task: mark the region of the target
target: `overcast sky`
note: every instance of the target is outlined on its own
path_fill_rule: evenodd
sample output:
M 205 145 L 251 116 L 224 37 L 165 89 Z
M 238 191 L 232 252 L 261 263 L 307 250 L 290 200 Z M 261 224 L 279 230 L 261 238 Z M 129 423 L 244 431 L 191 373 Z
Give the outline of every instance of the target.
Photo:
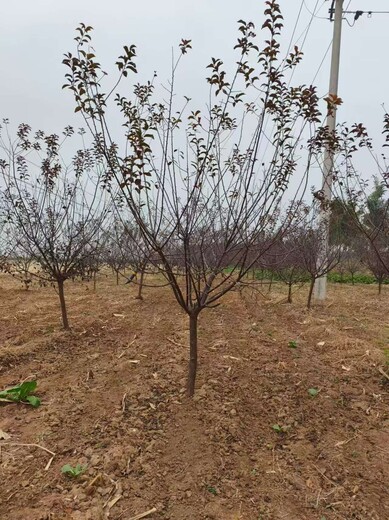
M 160 79 L 168 78 L 172 47 L 177 45 L 182 37 L 193 40 L 193 50 L 184 67 L 179 84 L 179 91 L 192 97 L 204 87 L 205 68 L 211 56 L 224 58 L 227 63 L 234 58 L 232 49 L 237 33 L 237 19 L 252 20 L 259 29 L 263 21 L 264 0 L 142 0 L 67 0 L 62 2 L 53 0 L 2 0 L 0 23 L 0 67 L 2 80 L 0 84 L 0 118 L 7 117 L 15 124 L 23 121 L 47 131 L 59 132 L 64 125 L 70 124 L 81 126 L 82 122 L 73 113 L 73 101 L 69 92 L 61 90 L 65 68 L 61 63 L 64 52 L 74 49 L 74 28 L 82 21 L 94 27 L 94 46 L 105 69 L 119 54 L 123 44 L 135 43 L 138 48 L 138 64 L 144 79 L 151 77 L 154 70 L 158 70 Z M 339 121 L 364 121 L 374 138 L 380 138 L 384 102 L 389 108 L 388 69 L 389 14 L 377 14 L 369 18 L 365 14 L 351 28 L 344 20 L 339 91 L 344 103 L 339 112 Z M 311 83 L 317 73 L 315 81 L 322 96 L 327 92 L 330 51 L 319 69 L 332 38 L 332 25 L 327 19 L 330 0 L 305 0 L 301 6 L 301 0 L 279 0 L 286 23 L 282 41 L 287 47 L 301 7 L 301 14 L 293 38 L 301 44 L 304 38 L 304 61 L 294 78 L 297 83 Z M 389 10 L 389 0 L 351 0 L 349 9 Z M 348 22 L 353 24 L 353 15 L 348 15 Z M 313 19 L 309 11 L 313 12 L 316 6 L 316 15 Z M 346 8 L 350 0 L 345 0 Z

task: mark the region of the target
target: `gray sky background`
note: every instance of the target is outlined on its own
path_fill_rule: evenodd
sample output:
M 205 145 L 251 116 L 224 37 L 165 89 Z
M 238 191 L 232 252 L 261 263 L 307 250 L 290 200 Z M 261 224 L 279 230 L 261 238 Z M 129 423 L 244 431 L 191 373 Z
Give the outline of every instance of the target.
M 142 0 L 67 0 L 63 2 L 51 0 L 1 0 L 0 35 L 0 67 L 2 80 L 0 86 L 0 118 L 8 117 L 13 125 L 23 121 L 49 132 L 58 132 L 67 124 L 82 126 L 81 118 L 73 114 L 74 105 L 70 92 L 61 90 L 65 68 L 61 63 L 64 52 L 74 50 L 74 28 L 82 21 L 94 27 L 94 45 L 104 69 L 109 69 L 121 51 L 123 44 L 135 43 L 138 48 L 137 64 L 142 72 L 140 80 L 151 78 L 154 70 L 158 70 L 160 82 L 169 76 L 172 46 L 176 47 L 182 37 L 193 40 L 193 49 L 181 69 L 178 92 L 206 102 L 206 97 L 199 96 L 204 90 L 206 71 L 211 56 L 225 58 L 226 63 L 232 63 L 234 56 L 232 49 L 237 35 L 237 19 L 255 22 L 258 32 L 263 20 L 264 0 Z M 369 18 L 365 15 L 356 22 L 352 29 L 344 20 L 339 93 L 345 102 L 338 112 L 338 121 L 364 122 L 378 145 L 381 141 L 381 130 L 383 114 L 382 103 L 386 103 L 389 110 L 388 70 L 389 14 L 377 14 Z M 305 35 L 304 60 L 293 78 L 296 83 L 311 83 L 332 39 L 332 25 L 327 19 L 330 0 L 305 0 L 294 38 L 300 45 Z M 282 42 L 287 46 L 301 6 L 301 0 L 280 0 L 285 26 Z M 389 10 L 389 0 L 351 0 L 349 9 Z M 327 93 L 330 55 L 329 51 L 315 79 L 321 95 Z M 317 4 L 317 15 L 313 19 L 309 11 L 313 11 Z M 348 19 L 351 24 L 354 18 L 349 14 Z M 306 28 L 312 21 L 307 36 Z M 350 0 L 345 0 L 346 8 Z

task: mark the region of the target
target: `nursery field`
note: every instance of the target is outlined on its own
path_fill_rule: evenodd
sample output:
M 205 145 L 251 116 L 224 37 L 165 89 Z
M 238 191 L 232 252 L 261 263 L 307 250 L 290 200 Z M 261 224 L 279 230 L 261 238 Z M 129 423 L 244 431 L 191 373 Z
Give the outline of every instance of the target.
M 112 277 L 98 279 L 96 292 L 90 283 L 69 283 L 66 291 L 71 331 L 61 330 L 58 296 L 51 287 L 24 290 L 10 276 L 0 276 L 0 390 L 31 380 L 39 382 L 35 393 L 42 401 L 38 408 L 20 403 L 0 403 L 0 520 L 206 520 L 387 520 L 389 516 L 389 375 L 389 287 L 383 287 L 380 297 L 374 285 L 331 284 L 327 304 L 306 310 L 306 290 L 296 291 L 293 304 L 285 304 L 286 288 L 275 282 L 269 295 L 248 290 L 230 292 L 219 307 L 202 312 L 199 323 L 199 367 L 194 399 L 186 398 L 188 323 L 168 288 L 144 288 L 144 301 L 134 299 L 137 289 L 131 285 L 117 285 Z M 70 475 L 60 471 L 64 465 L 81 466 L 79 475 Z

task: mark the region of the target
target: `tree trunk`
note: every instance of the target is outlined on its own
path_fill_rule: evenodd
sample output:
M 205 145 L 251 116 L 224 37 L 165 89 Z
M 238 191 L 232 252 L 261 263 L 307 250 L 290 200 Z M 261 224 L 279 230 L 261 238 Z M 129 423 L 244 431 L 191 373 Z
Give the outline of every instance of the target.
M 140 278 L 138 288 L 138 294 L 136 298 L 136 299 L 143 300 L 142 292 L 144 276 L 144 270 L 142 267 L 140 274 Z
M 93 290 L 96 291 L 96 283 L 97 273 L 98 272 L 94 271 L 93 276 Z
M 270 281 L 268 289 L 268 293 L 272 292 L 271 291 L 272 286 L 273 282 L 273 278 L 274 276 L 272 272 L 271 274 Z
M 309 309 L 311 308 L 311 304 L 313 292 L 315 282 L 315 278 L 312 278 L 310 284 L 308 299 L 307 304 L 307 308 Z
M 354 273 L 351 273 L 351 277 L 352 285 L 356 284 L 354 282 Z
M 118 287 L 119 283 L 119 271 L 116 271 L 116 284 Z
M 58 286 L 59 296 L 61 309 L 63 326 L 65 330 L 70 330 L 67 314 L 66 304 L 65 300 L 64 289 L 64 282 L 65 281 L 61 280 L 57 282 Z
M 381 295 L 382 287 L 383 280 L 381 279 L 379 279 L 378 282 L 378 294 Z
M 292 303 L 292 285 L 290 282 L 288 285 L 288 298 L 287 302 L 290 303 Z
M 188 373 L 187 392 L 189 397 L 193 397 L 195 390 L 195 386 L 197 367 L 197 353 L 198 341 L 197 337 L 198 317 L 198 312 L 189 315 L 190 341 L 189 340 L 190 345 L 189 368 Z

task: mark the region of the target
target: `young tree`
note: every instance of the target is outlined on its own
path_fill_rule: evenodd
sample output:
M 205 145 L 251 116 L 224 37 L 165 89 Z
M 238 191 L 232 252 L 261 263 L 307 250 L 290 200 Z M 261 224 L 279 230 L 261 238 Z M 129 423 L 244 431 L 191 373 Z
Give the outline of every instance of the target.
M 314 203 L 310 211 L 306 213 L 305 220 L 300 227 L 295 233 L 294 239 L 295 247 L 298 252 L 303 268 L 308 274 L 310 281 L 307 305 L 309 310 L 311 306 L 314 286 L 317 279 L 327 274 L 337 266 L 341 259 L 343 247 L 335 242 L 327 248 L 327 254 L 323 257 L 321 250 L 322 239 L 324 231 L 323 226 L 326 224 L 318 219 L 318 204 Z
M 33 274 L 45 282 L 55 285 L 58 290 L 64 329 L 69 329 L 64 287 L 67 279 L 81 276 L 85 273 L 86 259 L 95 254 L 99 247 L 98 237 L 105 218 L 108 207 L 99 187 L 98 165 L 89 150 L 79 150 L 69 167 L 64 166 L 60 152 L 62 143 L 73 134 L 73 129 L 69 127 L 65 129 L 61 142 L 60 137 L 56 135 L 47 135 L 40 131 L 33 134 L 29 125 L 23 124 L 18 127 L 16 139 L 11 139 L 7 127 L 0 137 L 0 148 L 3 156 L 0 160 L 0 171 L 5 188 L 2 194 L 2 199 L 11 236 L 17 237 L 18 254 L 32 260 L 35 268 Z
M 95 243 L 99 245 L 94 249 L 93 254 L 84 257 L 82 261 L 83 265 L 80 270 L 81 276 L 82 281 L 93 281 L 93 291 L 96 291 L 97 287 L 97 275 L 101 270 L 104 265 L 104 261 L 105 249 L 106 246 L 105 241 L 106 237 L 102 228 L 96 234 Z
M 105 234 L 104 240 L 105 244 L 104 251 L 104 261 L 112 270 L 116 277 L 116 285 L 119 285 L 119 276 L 125 277 L 125 270 L 130 266 L 130 260 L 128 246 L 129 238 L 122 223 L 119 221 L 115 221 L 109 225 L 105 231 L 104 236 Z
M 362 258 L 363 263 L 366 265 L 373 275 L 378 285 L 378 293 L 381 294 L 382 290 L 382 286 L 385 281 L 389 278 L 389 273 L 387 267 L 389 264 L 389 252 L 386 247 L 383 247 L 375 241 L 373 248 L 370 243 L 367 243 L 364 254 Z
M 275 273 L 278 279 L 285 283 L 288 288 L 288 293 L 287 302 L 292 304 L 292 296 L 293 286 L 297 285 L 302 286 L 308 279 L 306 270 L 298 243 L 300 237 L 301 229 L 290 229 L 283 238 L 279 240 L 275 247 L 272 248 L 265 260 L 265 265 L 270 271 Z
M 149 263 L 152 263 L 152 259 L 157 257 L 152 255 L 147 243 L 143 240 L 143 236 L 139 229 L 127 222 L 124 224 L 125 228 L 125 232 L 128 238 L 127 244 L 129 261 L 132 269 L 132 273 L 127 283 L 133 282 L 132 283 L 137 284 L 138 288 L 136 299 L 143 300 L 142 290 L 143 290 L 145 277 Z
M 337 166 L 334 185 L 337 197 L 343 203 L 343 212 L 352 223 L 353 229 L 357 229 L 359 234 L 359 248 L 363 253 L 362 258 L 375 274 L 379 285 L 379 291 L 386 273 L 389 273 L 389 199 L 385 198 L 385 194 L 389 186 L 389 166 L 386 156 L 382 152 L 380 160 L 373 150 L 373 145 L 365 127 L 360 124 L 354 126 L 352 136 L 344 140 L 342 153 L 343 159 Z M 370 173 L 368 178 L 364 177 L 355 166 L 353 159 L 355 151 L 360 148 L 365 148 L 372 158 L 375 168 L 372 187 Z M 389 114 L 385 114 L 383 131 L 384 139 L 383 148 L 389 146 Z
M 8 267 L 8 263 L 10 251 L 10 246 L 8 238 L 8 234 L 6 228 L 6 221 L 5 210 L 1 204 L 2 202 L 0 197 L 0 272 L 7 272 Z
M 28 290 L 33 282 L 34 276 L 34 263 L 32 257 L 25 253 L 22 247 L 19 247 L 17 242 L 16 246 L 12 248 L 13 254 L 8 256 L 3 262 L 2 270 L 13 277 L 18 280 L 24 285 L 24 289 Z
M 347 242 L 348 245 L 343 249 L 342 253 L 342 257 L 341 264 L 345 272 L 351 277 L 351 282 L 353 286 L 355 283 L 355 275 L 363 269 L 363 264 L 362 260 L 366 249 L 366 241 L 358 228 L 356 232 Z
M 191 40 L 181 40 L 180 55 L 173 67 L 168 89 L 168 100 L 160 99 L 153 81 L 134 85 L 132 97 L 126 98 L 117 91 L 120 81 L 136 71 L 134 46 L 125 46 L 123 55 L 116 61 L 120 76 L 112 89 L 104 91 L 101 67 L 91 46 L 91 27 L 81 24 L 78 30 L 76 54 L 65 54 L 64 64 L 68 67 L 65 87 L 71 90 L 75 98 L 77 111 L 81 112 L 94 138 L 96 150 L 106 161 L 106 185 L 119 185 L 124 200 L 146 244 L 158 257 L 159 267 L 169 284 L 178 303 L 189 317 L 189 345 L 188 395 L 194 395 L 198 346 L 197 334 L 198 318 L 202 310 L 219 304 L 221 298 L 239 282 L 272 244 L 258 239 L 277 223 L 280 235 L 286 228 L 280 209 L 298 165 L 299 174 L 293 185 L 295 203 L 302 197 L 313 156 L 321 152 L 328 137 L 328 131 L 314 127 L 321 121 L 316 90 L 313 86 L 288 86 L 287 76 L 301 60 L 301 52 L 295 47 L 285 60 L 280 57 L 279 37 L 282 26 L 282 16 L 276 0 L 268 0 L 266 6 L 263 30 L 267 33 L 264 49 L 257 48 L 254 23 L 239 22 L 240 35 L 235 46 L 238 56 L 236 69 L 231 76 L 223 69 L 223 60 L 212 58 L 207 79 L 210 86 L 209 103 L 204 111 L 192 107 L 188 97 L 183 105 L 177 105 L 174 83 L 181 57 L 191 48 Z M 113 141 L 107 110 L 114 93 L 116 103 L 124 118 L 125 142 L 123 146 Z M 304 160 L 299 162 L 301 146 L 308 131 L 310 138 Z
M 366 265 L 373 274 L 377 281 L 380 294 L 382 288 L 382 284 L 389 274 L 389 201 L 384 198 L 386 188 L 385 181 L 375 177 L 373 190 L 369 193 L 369 187 L 368 183 L 363 182 L 359 175 L 355 174 L 354 178 L 347 177 L 342 186 L 344 197 L 344 207 L 353 221 L 354 226 L 358 231 L 360 237 L 354 237 L 353 251 L 349 260 L 355 273 L 358 263 L 355 254 L 359 257 L 360 262 Z M 358 184 L 358 189 L 354 188 Z

